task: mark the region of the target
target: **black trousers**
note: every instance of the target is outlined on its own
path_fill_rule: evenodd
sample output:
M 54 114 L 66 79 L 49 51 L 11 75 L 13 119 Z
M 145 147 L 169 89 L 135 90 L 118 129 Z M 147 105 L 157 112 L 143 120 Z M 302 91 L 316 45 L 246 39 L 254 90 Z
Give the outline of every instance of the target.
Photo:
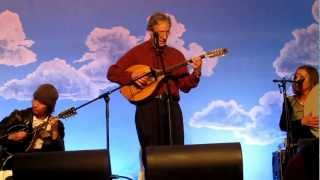
M 149 101 L 136 105 L 136 109 L 135 120 L 138 137 L 141 147 L 143 164 L 145 165 L 146 160 L 145 153 L 145 148 L 149 146 L 166 145 L 183 145 L 184 143 L 183 117 L 179 103 L 175 100 L 171 100 L 170 106 L 171 110 L 171 126 L 172 142 L 170 142 L 170 127 L 168 114 L 167 99 L 160 99 L 154 98 Z
M 285 180 L 319 180 L 319 138 L 318 140 L 317 138 L 302 145 L 301 146 L 299 152 L 289 160 L 287 168 L 285 174 Z

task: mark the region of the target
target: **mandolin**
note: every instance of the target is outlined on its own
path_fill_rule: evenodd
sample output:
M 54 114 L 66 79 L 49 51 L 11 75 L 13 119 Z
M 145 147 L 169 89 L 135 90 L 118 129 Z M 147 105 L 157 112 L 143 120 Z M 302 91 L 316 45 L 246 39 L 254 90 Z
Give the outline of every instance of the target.
M 145 100 L 151 96 L 157 88 L 159 84 L 164 78 L 166 73 L 168 73 L 176 69 L 187 65 L 192 62 L 192 58 L 181 63 L 176 64 L 168 67 L 165 73 L 163 70 L 157 69 L 152 68 L 146 65 L 133 65 L 126 69 L 126 71 L 130 73 L 137 72 L 144 72 L 144 73 L 140 75 L 140 76 L 133 80 L 133 82 L 143 77 L 147 77 L 148 81 L 147 80 L 147 84 L 145 87 L 141 88 L 134 83 L 129 83 L 131 84 L 123 86 L 120 90 L 121 94 L 131 102 L 134 103 Z M 223 56 L 229 51 L 225 48 L 219 48 L 212 51 L 207 52 L 199 56 L 201 58 L 211 58 L 216 57 Z

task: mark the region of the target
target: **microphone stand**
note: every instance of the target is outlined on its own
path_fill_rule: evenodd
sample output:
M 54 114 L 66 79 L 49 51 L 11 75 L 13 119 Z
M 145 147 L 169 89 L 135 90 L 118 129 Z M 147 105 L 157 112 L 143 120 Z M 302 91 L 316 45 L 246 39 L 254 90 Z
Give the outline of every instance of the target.
M 64 115 L 62 114 L 76 114 L 77 110 L 86 106 L 102 98 L 104 99 L 106 106 L 105 105 L 105 110 L 106 132 L 106 148 L 108 151 L 108 156 L 109 156 L 108 160 L 108 164 L 112 165 L 111 164 L 110 159 L 110 153 L 109 132 L 109 114 L 110 116 L 109 109 L 109 103 L 110 99 L 109 95 L 120 89 L 125 86 L 133 84 L 138 80 L 151 75 L 154 75 L 154 72 L 150 72 L 140 76 L 130 81 L 126 84 L 121 85 L 98 96 L 98 97 L 91 100 L 77 107 L 72 107 L 58 114 L 60 115 L 57 115 L 63 117 Z M 110 178 L 113 179 L 123 178 L 125 179 L 132 180 L 131 178 L 123 176 L 115 175 L 111 175 Z
M 165 81 L 166 93 L 166 99 L 168 115 L 168 119 L 169 135 L 169 144 L 172 145 L 173 145 L 172 125 L 172 116 L 171 101 L 171 96 L 169 85 L 168 86 L 169 80 L 166 78 L 168 77 L 168 73 L 166 70 L 166 68 L 164 62 L 163 53 L 163 49 L 159 44 L 159 35 L 156 31 L 152 34 L 154 35 L 153 40 L 154 40 L 153 42 L 155 50 L 156 55 L 161 63 L 161 66 L 163 73 Z
M 61 113 L 59 114 L 61 114 L 68 111 L 71 112 L 75 112 L 79 109 L 88 105 L 102 98 L 104 99 L 106 105 L 105 108 L 105 112 L 106 130 L 106 147 L 108 155 L 108 162 L 107 162 L 110 166 L 110 172 L 112 172 L 111 169 L 111 164 L 110 160 L 111 156 L 110 155 L 109 130 L 109 114 L 110 116 L 109 109 L 109 103 L 110 99 L 109 95 L 123 87 L 125 85 L 121 86 L 120 86 L 100 95 L 96 98 L 89 101 L 77 107 L 73 107 L 66 110 Z M 131 178 L 124 176 L 116 175 L 112 175 L 108 178 L 115 179 L 121 178 L 125 179 L 132 180 Z M 138 77 L 141 78 L 143 77 Z M 131 81 L 130 83 L 132 83 Z
M 295 151 L 291 148 L 295 145 L 293 145 L 293 140 L 292 129 L 289 117 L 289 109 L 288 102 L 289 104 L 287 93 L 286 83 L 288 82 L 292 83 L 294 81 L 288 80 L 282 79 L 284 80 L 276 81 L 272 81 L 278 83 L 278 86 L 281 94 L 283 94 L 283 101 L 284 105 L 283 109 L 284 113 L 284 119 L 286 123 L 287 129 L 286 147 L 287 160 L 291 157 L 293 156 L 294 152 Z

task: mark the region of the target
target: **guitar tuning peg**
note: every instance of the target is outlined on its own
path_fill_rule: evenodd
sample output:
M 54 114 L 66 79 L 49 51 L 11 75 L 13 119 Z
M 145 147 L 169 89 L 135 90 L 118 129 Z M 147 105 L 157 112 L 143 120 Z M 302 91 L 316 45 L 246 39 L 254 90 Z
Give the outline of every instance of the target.
M 77 109 L 73 107 L 71 108 L 70 108 L 58 114 L 58 117 L 64 119 L 72 116 L 76 114 L 77 114 L 76 110 Z

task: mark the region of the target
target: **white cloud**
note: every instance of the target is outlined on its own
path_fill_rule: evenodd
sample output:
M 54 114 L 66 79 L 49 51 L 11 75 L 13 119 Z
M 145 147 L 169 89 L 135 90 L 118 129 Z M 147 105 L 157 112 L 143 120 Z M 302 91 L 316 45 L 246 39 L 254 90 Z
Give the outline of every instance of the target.
M 299 65 L 308 64 L 312 65 L 317 66 L 319 62 L 318 56 L 319 50 L 318 44 L 319 40 L 319 23 L 314 23 L 307 27 L 308 28 L 297 29 L 292 32 L 294 39 L 289 41 L 290 42 L 285 43 L 284 47 L 280 51 L 280 56 L 276 58 L 276 59 L 273 63 L 273 67 L 274 67 L 278 76 L 282 77 L 291 75 Z M 314 16 L 315 20 L 319 22 L 319 4 L 318 0 L 316 0 L 312 8 L 312 12 Z
M 200 128 L 201 127 L 207 127 L 215 129 L 225 130 L 229 130 L 244 129 L 248 128 L 253 124 L 252 118 L 249 113 L 244 110 L 237 102 L 233 100 L 227 101 L 218 100 L 216 101 L 212 101 L 204 108 L 200 111 L 195 113 L 194 114 L 191 119 L 190 124 L 194 127 Z
M 315 1 L 312 7 L 312 13 L 314 17 L 315 20 L 319 23 L 320 18 L 319 15 L 319 7 L 320 9 L 319 4 L 319 0 L 315 0 Z
M 248 110 L 244 109 L 241 104 L 233 100 L 226 101 L 220 100 L 211 101 L 207 106 L 203 108 L 199 111 L 194 113 L 189 122 L 189 125 L 196 128 L 208 128 L 216 130 L 227 131 L 233 132 L 236 137 L 242 139 L 249 144 L 253 144 L 264 145 L 273 143 L 280 140 L 282 137 L 282 133 L 278 130 L 274 128 L 278 126 L 279 117 L 273 118 L 274 114 L 278 114 L 281 109 L 281 101 L 282 103 L 281 95 L 277 92 L 271 91 L 264 94 L 260 99 L 258 104 Z
M 20 66 L 32 63 L 36 61 L 36 54 L 29 49 L 34 42 L 30 40 L 27 40 L 18 14 L 12 12 L 8 10 L 6 10 L 0 13 L 0 64 L 17 67 Z
M 107 70 L 111 64 L 115 63 L 116 60 L 121 56 L 128 50 L 135 45 L 136 45 L 139 39 L 135 36 L 131 35 L 129 30 L 123 27 L 114 27 L 110 29 L 96 28 L 91 32 L 87 38 L 86 42 L 87 48 L 88 46 L 89 51 L 83 55 L 81 59 L 80 59 L 75 62 L 84 62 L 88 63 L 84 65 L 78 70 L 89 77 L 93 83 L 96 83 L 100 89 L 104 89 L 108 82 L 106 78 L 106 74 Z
M 29 100 L 32 96 L 33 93 L 37 86 L 43 83 L 50 83 L 54 84 L 57 88 L 60 95 L 60 99 L 84 100 L 96 97 L 99 93 L 99 89 L 88 77 L 71 66 L 64 60 L 56 58 L 52 60 L 42 63 L 36 70 L 28 75 L 23 79 L 13 79 L 5 83 L 0 89 L 0 95 L 6 99 Z
M 169 45 L 176 48 L 182 52 L 185 56 L 188 59 L 197 56 L 201 55 L 206 51 L 199 44 L 195 42 L 192 42 L 186 46 L 184 41 L 182 38 L 183 34 L 187 31 L 183 23 L 178 22 L 175 16 L 169 14 L 171 18 L 172 22 L 172 25 L 170 34 L 168 40 L 168 45 Z M 214 58 L 212 59 L 206 59 L 204 60 L 204 64 L 202 68 L 202 75 L 205 76 L 210 76 L 213 74 L 215 66 L 216 66 L 218 62 L 218 58 Z

